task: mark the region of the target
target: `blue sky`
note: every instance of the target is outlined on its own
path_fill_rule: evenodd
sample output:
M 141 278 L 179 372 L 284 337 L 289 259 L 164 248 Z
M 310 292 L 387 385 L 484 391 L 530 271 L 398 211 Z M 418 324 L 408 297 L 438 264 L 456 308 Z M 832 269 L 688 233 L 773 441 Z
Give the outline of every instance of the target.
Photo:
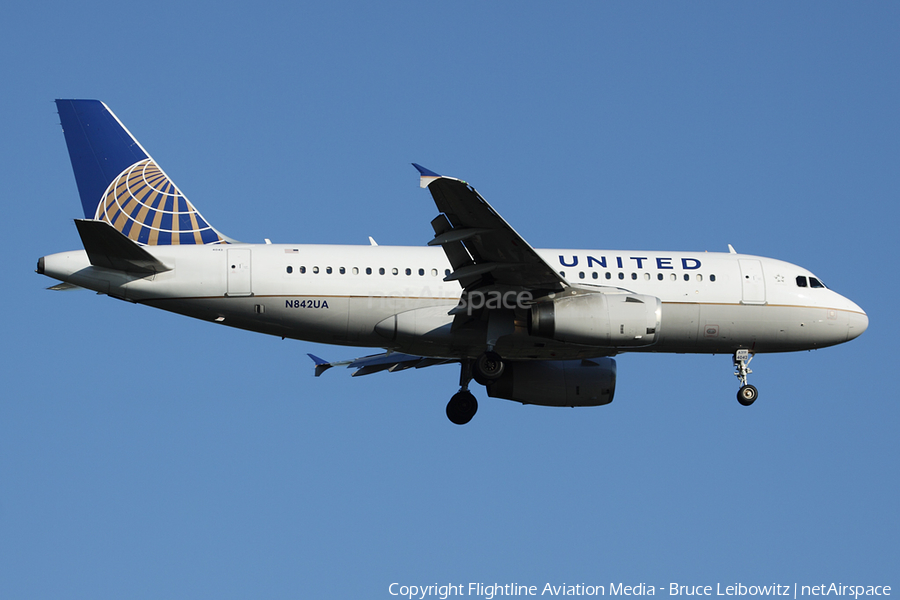
M 27 3 L 6 9 L 0 31 L 3 82 L 0 159 L 7 209 L 0 238 L 8 262 L 2 315 L 4 389 L 0 406 L 0 596 L 11 598 L 389 598 L 388 584 L 484 582 L 624 584 L 843 583 L 895 586 L 900 558 L 898 399 L 894 375 L 898 192 L 900 188 L 900 10 L 896 3 L 394 3 L 372 6 L 350 3 L 163 3 Z M 468 180 L 533 246 L 698 251 L 736 249 L 803 265 L 869 312 L 870 330 L 850 344 L 808 353 L 757 356 L 751 367 L 761 397 L 751 409 L 740 408 L 729 356 L 619 356 L 616 400 L 594 410 L 525 407 L 478 393 L 481 408 L 471 424 L 456 428 L 443 415 L 459 374 L 452 366 L 352 379 L 339 369 L 315 379 L 307 351 L 338 360 L 361 353 L 231 330 L 84 292 L 45 292 L 52 281 L 32 273 L 38 256 L 81 246 L 72 219 L 80 216 L 80 204 L 52 99 L 97 97 L 108 104 L 212 224 L 243 241 L 323 243 L 425 245 L 436 209 L 409 162 Z

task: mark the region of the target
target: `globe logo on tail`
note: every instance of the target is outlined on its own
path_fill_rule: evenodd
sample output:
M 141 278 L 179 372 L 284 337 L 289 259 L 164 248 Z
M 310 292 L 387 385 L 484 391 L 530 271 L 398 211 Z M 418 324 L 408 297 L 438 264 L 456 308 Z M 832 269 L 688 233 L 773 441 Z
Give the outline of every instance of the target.
M 227 243 L 225 239 L 203 219 L 201 215 L 152 159 L 146 158 L 128 167 L 111 182 L 98 205 L 95 219 L 106 221 L 129 238 L 143 245 L 194 245 Z

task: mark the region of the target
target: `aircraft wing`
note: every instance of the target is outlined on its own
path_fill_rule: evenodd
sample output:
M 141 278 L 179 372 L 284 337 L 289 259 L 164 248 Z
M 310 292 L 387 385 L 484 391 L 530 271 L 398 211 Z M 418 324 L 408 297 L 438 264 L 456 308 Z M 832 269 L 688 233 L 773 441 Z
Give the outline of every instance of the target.
M 355 377 L 385 371 L 394 372 L 412 368 L 421 368 L 435 365 L 459 362 L 454 359 L 429 358 L 393 352 L 379 354 L 350 360 L 330 362 L 311 354 L 307 354 L 315 363 L 315 376 L 317 377 L 330 368 L 337 366 L 344 366 L 357 369 L 351 376 Z
M 543 260 L 536 252 L 472 187 L 462 180 L 442 176 L 414 163 L 420 174 L 420 186 L 428 188 L 441 214 L 431 222 L 436 236 L 427 245 L 442 246 L 454 270 L 444 281 L 458 280 L 466 291 L 492 285 L 515 289 L 547 292 L 560 291 L 569 285 L 559 272 Z

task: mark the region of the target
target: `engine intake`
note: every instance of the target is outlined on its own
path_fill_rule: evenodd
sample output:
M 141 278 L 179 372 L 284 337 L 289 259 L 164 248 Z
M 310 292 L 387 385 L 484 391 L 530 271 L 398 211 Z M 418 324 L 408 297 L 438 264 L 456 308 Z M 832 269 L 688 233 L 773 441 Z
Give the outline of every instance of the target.
M 531 335 L 566 342 L 605 347 L 639 347 L 653 345 L 659 338 L 661 323 L 661 300 L 653 296 L 633 294 L 602 294 L 598 293 L 565 297 L 535 304 L 531 309 L 529 327 Z

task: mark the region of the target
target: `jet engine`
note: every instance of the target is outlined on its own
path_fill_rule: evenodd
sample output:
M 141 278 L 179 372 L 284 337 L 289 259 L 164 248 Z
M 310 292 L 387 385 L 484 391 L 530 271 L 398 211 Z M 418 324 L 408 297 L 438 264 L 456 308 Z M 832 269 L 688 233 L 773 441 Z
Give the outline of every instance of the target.
M 653 296 L 633 294 L 605 294 L 596 293 L 558 298 L 551 301 L 541 301 L 531 307 L 529 330 L 532 335 L 565 342 L 604 347 L 637 347 L 653 345 L 658 340 L 661 323 L 661 300 Z
M 559 361 L 513 361 L 507 362 L 502 376 L 486 388 L 490 397 L 507 399 L 527 404 L 550 406 L 596 406 L 610 403 L 613 399 L 616 381 L 616 361 L 611 358 L 599 358 L 595 359 Z

